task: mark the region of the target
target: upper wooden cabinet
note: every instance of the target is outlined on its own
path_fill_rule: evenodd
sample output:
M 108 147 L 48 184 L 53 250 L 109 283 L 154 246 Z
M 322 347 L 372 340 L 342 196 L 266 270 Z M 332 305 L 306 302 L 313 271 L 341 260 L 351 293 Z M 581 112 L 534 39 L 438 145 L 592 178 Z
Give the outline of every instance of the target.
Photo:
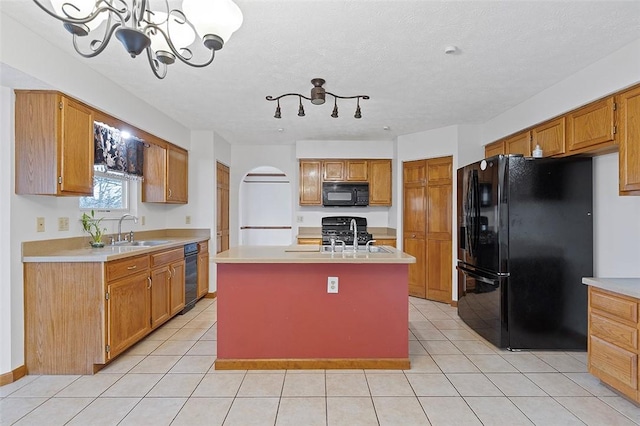
M 387 159 L 374 160 L 360 159 L 300 159 L 299 193 L 299 205 L 322 205 L 322 182 L 343 182 L 348 181 L 369 183 L 369 206 L 391 206 L 392 198 L 391 160 Z
M 322 205 L 322 160 L 300 160 L 299 197 L 299 205 Z
M 537 126 L 531 130 L 532 136 L 531 146 L 535 147 L 537 144 L 541 147 L 544 157 L 548 157 L 557 155 L 564 154 L 565 150 L 565 117 L 561 117 L 547 122 Z
M 44 91 L 16 91 L 15 120 L 15 194 L 62 195 L 80 196 L 93 194 L 93 160 L 94 156 L 93 113 L 89 107 L 58 92 Z
M 187 151 L 167 143 L 166 146 L 152 144 L 145 150 L 144 167 L 144 179 L 142 187 L 142 202 L 171 203 L 178 203 L 186 204 L 188 201 L 188 155 Z
M 346 181 L 345 162 L 342 160 L 324 160 L 322 163 L 322 167 L 323 173 L 322 177 L 323 181 Z
M 368 180 L 369 162 L 366 160 L 345 160 L 346 181 L 355 181 L 364 182 Z
M 600 149 L 615 145 L 614 122 L 614 112 L 615 108 L 614 97 L 610 96 L 569 113 L 566 117 L 566 127 L 567 149 L 571 154 L 586 151 L 593 151 L 596 147 Z
M 618 106 L 617 113 L 617 118 L 619 149 L 619 189 L 621 195 L 640 195 L 640 86 L 616 95 L 616 102 Z
M 505 154 L 505 149 L 504 140 L 499 140 L 497 141 L 489 144 L 485 146 L 485 158 L 487 158 L 492 157 L 496 155 Z
M 532 136 L 530 131 L 526 131 L 510 137 L 504 140 L 506 154 L 521 154 L 524 156 L 531 156 L 532 154 L 531 142 Z
M 392 164 L 390 159 L 382 159 L 380 160 L 368 160 L 369 171 L 368 175 L 369 179 L 369 206 L 392 206 Z

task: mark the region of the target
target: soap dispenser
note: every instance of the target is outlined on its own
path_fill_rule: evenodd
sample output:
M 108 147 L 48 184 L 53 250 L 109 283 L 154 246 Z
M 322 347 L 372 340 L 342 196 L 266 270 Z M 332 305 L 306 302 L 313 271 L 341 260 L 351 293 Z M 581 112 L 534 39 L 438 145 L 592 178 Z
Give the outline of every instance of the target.
M 537 144 L 534 149 L 532 153 L 533 157 L 536 158 L 542 158 L 543 156 L 543 151 L 541 148 L 539 144 Z

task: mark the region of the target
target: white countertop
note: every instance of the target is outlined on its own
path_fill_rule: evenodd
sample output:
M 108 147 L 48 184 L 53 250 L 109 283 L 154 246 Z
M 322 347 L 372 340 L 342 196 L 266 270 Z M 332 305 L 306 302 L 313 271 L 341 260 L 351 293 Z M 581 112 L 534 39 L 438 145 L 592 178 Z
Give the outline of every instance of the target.
M 390 246 L 382 246 L 391 253 L 375 252 L 348 252 L 324 253 L 320 252 L 320 246 L 314 245 L 293 245 L 291 246 L 241 246 L 232 248 L 215 256 L 214 262 L 219 263 L 368 263 L 401 264 L 415 263 L 415 258 Z
M 640 299 L 640 278 L 609 278 L 587 277 L 583 277 L 582 283 L 587 285 L 596 287 L 623 295 Z
M 40 253 L 31 255 L 23 255 L 22 260 L 25 263 L 42 262 L 105 262 L 118 259 L 182 246 L 186 244 L 207 240 L 209 238 L 195 237 L 168 237 L 162 236 L 154 239 L 169 241 L 167 243 L 154 246 L 146 246 L 106 245 L 102 248 L 92 248 L 88 245 L 81 248 L 60 249 L 42 250 Z

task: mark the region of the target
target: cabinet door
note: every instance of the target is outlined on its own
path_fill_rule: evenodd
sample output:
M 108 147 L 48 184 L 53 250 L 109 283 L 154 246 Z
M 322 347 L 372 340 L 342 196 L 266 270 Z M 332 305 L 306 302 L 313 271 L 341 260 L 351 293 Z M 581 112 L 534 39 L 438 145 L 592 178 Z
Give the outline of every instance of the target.
M 109 348 L 107 358 L 112 359 L 143 337 L 150 331 L 150 296 L 148 275 L 146 271 L 107 284 L 107 291 L 109 295 L 107 302 L 107 344 Z
M 217 163 L 217 204 L 216 245 L 216 252 L 218 253 L 229 249 L 229 194 L 230 190 L 229 177 L 229 168 L 221 163 Z
M 167 181 L 167 192 L 166 197 L 168 202 L 173 203 L 188 203 L 188 152 L 174 147 L 169 147 L 168 152 Z
M 167 148 L 157 145 L 151 144 L 146 149 L 145 147 L 143 169 L 144 179 L 142 185 L 142 202 L 166 202 L 166 191 L 167 157 Z
M 403 166 L 403 191 L 404 195 L 403 214 L 403 251 L 415 257 L 417 262 L 409 265 L 409 295 L 425 298 L 426 294 L 426 271 L 425 266 L 426 244 L 426 179 L 427 173 L 425 160 L 405 162 Z
M 322 205 L 322 176 L 321 172 L 322 168 L 322 161 L 318 160 L 300 160 L 300 178 L 299 201 L 299 205 Z
M 170 316 L 173 316 L 182 310 L 185 306 L 185 259 L 173 263 L 169 266 L 171 274 L 170 277 Z
M 417 262 L 409 265 L 408 282 L 408 291 L 409 295 L 422 298 L 426 298 L 426 288 L 425 284 L 426 272 L 424 259 L 426 254 L 426 243 L 424 238 L 419 238 L 417 234 L 405 233 L 405 237 L 403 243 L 403 251 L 415 257 Z
M 384 160 L 369 160 L 369 204 L 372 206 L 392 206 L 392 165 L 391 160 Z
M 208 251 L 206 252 L 201 252 L 198 254 L 197 265 L 198 274 L 197 283 L 197 297 L 200 298 L 206 296 L 209 290 L 209 255 Z
M 375 245 L 380 246 L 384 245 L 389 246 L 396 247 L 396 239 L 376 239 L 376 241 Z
M 531 156 L 531 133 L 527 131 L 508 138 L 504 140 L 506 154 L 521 154 L 525 156 Z
M 496 155 L 505 154 L 505 145 L 503 140 L 500 140 L 489 144 L 485 146 L 485 158 L 487 158 L 492 157 Z
M 323 181 L 345 181 L 346 177 L 345 168 L 345 162 L 342 160 L 323 160 Z
M 536 127 L 532 131 L 532 146 L 540 145 L 540 146 L 543 151 L 543 156 L 546 157 L 557 155 L 564 154 L 565 150 L 565 118 L 561 116 L 561 118 L 549 121 Z
M 171 294 L 170 284 L 171 274 L 169 267 L 165 266 L 164 267 L 156 268 L 151 271 L 151 327 L 155 328 L 167 321 L 171 316 L 170 294 Z
M 82 194 L 87 195 L 93 195 L 94 134 L 93 129 L 93 114 L 91 110 L 80 103 L 65 97 L 61 97 L 62 107 L 62 120 L 61 124 L 62 132 L 60 140 L 60 192 L 76 195 Z
M 346 176 L 346 181 L 353 181 L 366 182 L 368 179 L 368 162 L 365 160 L 345 160 Z
M 616 346 L 594 336 L 590 336 L 589 347 L 589 372 L 628 396 L 635 399 L 637 397 L 638 383 L 638 355 L 634 353 Z
M 614 134 L 614 97 L 609 97 L 590 104 L 584 107 L 570 113 L 566 117 L 566 126 L 567 148 L 571 154 L 586 151 L 592 152 L 595 148 L 602 148 L 615 145 Z
M 640 86 L 618 95 L 617 100 L 618 108 L 617 115 L 617 119 L 619 147 L 619 185 L 620 195 L 640 195 Z

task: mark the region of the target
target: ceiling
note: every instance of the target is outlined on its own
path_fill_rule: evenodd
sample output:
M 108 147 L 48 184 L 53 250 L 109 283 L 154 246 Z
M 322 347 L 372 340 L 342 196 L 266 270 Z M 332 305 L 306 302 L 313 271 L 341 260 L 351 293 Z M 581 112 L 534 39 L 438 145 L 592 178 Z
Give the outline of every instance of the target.
M 391 140 L 400 135 L 453 125 L 483 123 L 640 37 L 640 1 L 521 1 L 283 0 L 236 0 L 244 15 L 244 23 L 207 68 L 197 69 L 178 63 L 171 66 L 164 81 L 155 78 L 144 55 L 133 60 L 115 39 L 99 57 L 80 60 L 191 130 L 214 130 L 232 144 L 287 144 L 306 139 L 353 140 Z M 338 101 L 340 118 L 331 118 L 332 98 L 320 107 L 305 102 L 306 117 L 297 117 L 298 98 L 281 99 L 282 119 L 274 119 L 275 102 L 267 102 L 264 96 L 294 92 L 309 95 L 312 77 L 325 78 L 325 90 L 344 96 L 367 94 L 371 99 L 361 101 L 363 119 L 354 119 L 355 100 Z M 74 55 L 70 35 L 31 1 L 0 0 L 2 12 L 25 24 L 57 46 Z M 448 45 L 458 46 L 455 54 L 443 53 Z

